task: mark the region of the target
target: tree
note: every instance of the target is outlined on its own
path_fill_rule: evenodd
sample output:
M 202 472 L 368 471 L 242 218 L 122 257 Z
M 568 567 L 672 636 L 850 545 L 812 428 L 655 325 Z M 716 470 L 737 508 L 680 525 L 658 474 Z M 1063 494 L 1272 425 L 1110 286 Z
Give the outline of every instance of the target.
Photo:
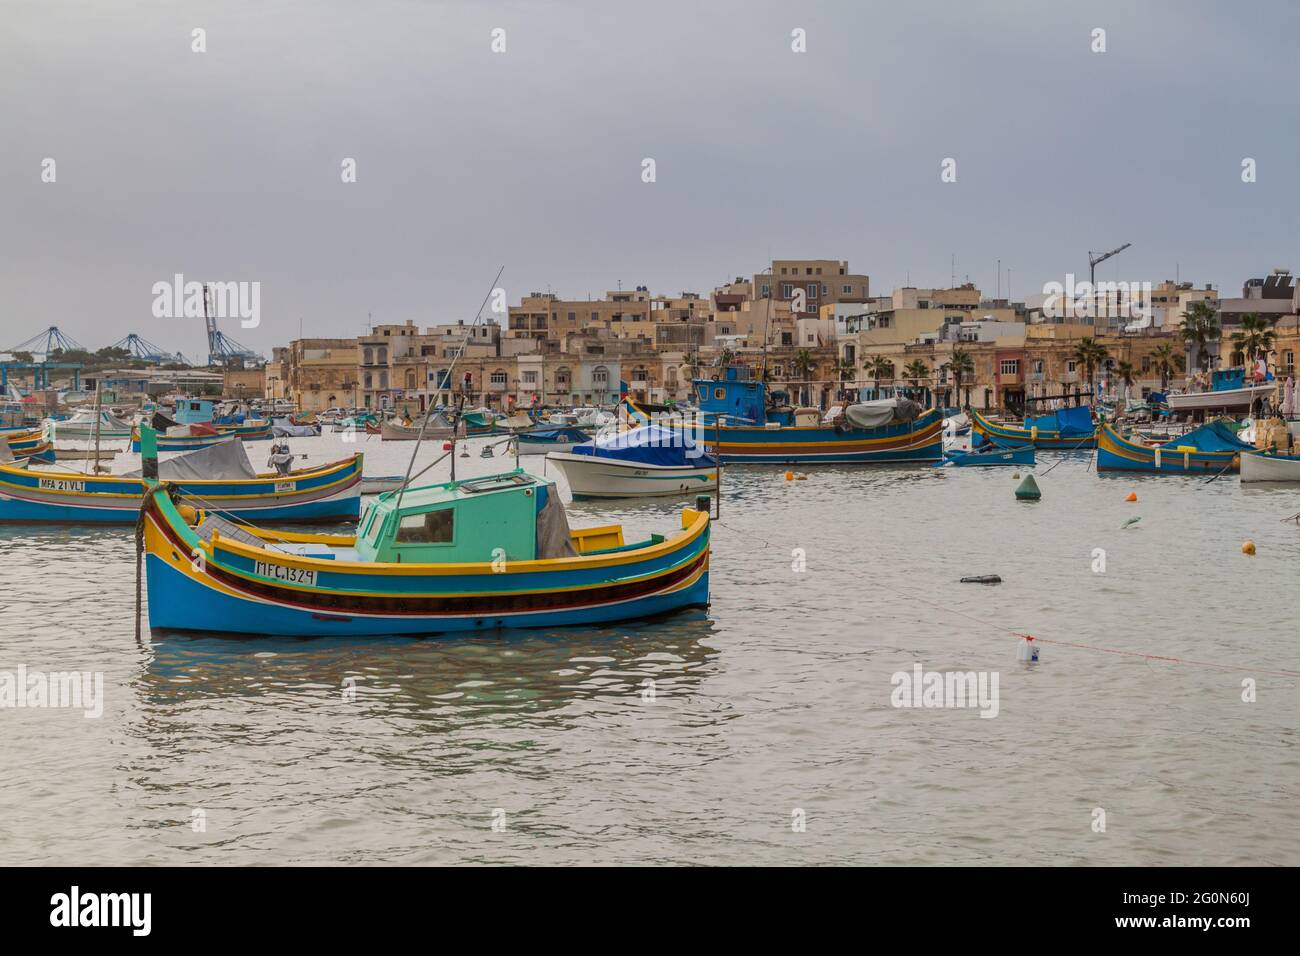
M 873 378 L 876 398 L 880 398 L 880 379 L 887 377 L 892 378 L 894 368 L 892 362 L 881 356 L 874 356 L 866 360 L 864 368 L 868 376 Z
M 967 376 L 974 377 L 975 371 L 974 360 L 970 353 L 962 349 L 953 349 L 949 364 L 949 369 L 953 375 L 957 400 L 961 406 L 962 389 L 963 381 Z M 970 407 L 970 386 L 966 386 L 965 407 Z
M 1131 362 L 1125 361 L 1119 361 L 1115 367 L 1115 375 L 1123 386 L 1123 392 L 1121 397 L 1127 399 L 1128 395 L 1128 389 L 1134 384 L 1135 376 L 1135 369 Z
M 1184 371 L 1185 365 L 1184 357 L 1174 352 L 1173 345 L 1166 343 L 1156 348 L 1151 357 L 1153 369 L 1161 376 L 1161 392 L 1167 391 L 1170 381 L 1175 373 Z
M 1077 363 L 1082 363 L 1085 367 L 1090 397 L 1094 392 L 1094 370 L 1108 357 L 1108 349 L 1090 337 L 1083 337 L 1076 347 L 1072 356 Z
M 1253 365 L 1257 357 L 1267 354 L 1273 347 L 1276 335 L 1273 326 L 1277 318 L 1264 319 L 1257 313 L 1250 313 L 1243 316 L 1241 331 L 1232 334 L 1231 341 L 1235 350 L 1244 354 L 1249 364 Z
M 804 404 L 808 404 L 806 383 L 811 380 L 812 374 L 816 366 L 816 362 L 810 351 L 806 349 L 800 349 L 795 355 L 792 362 L 795 373 L 806 384 L 801 389 L 801 400 Z
M 930 372 L 928 367 L 924 361 L 920 359 L 914 359 L 905 366 L 904 373 L 905 378 L 911 381 L 914 386 L 919 387 L 922 380 L 928 380 Z
M 1208 348 L 1209 344 L 1218 340 L 1221 332 L 1217 311 L 1211 303 L 1206 300 L 1199 300 L 1189 305 L 1180 324 L 1179 333 L 1185 343 L 1197 352 L 1197 364 L 1204 370 L 1208 370 L 1210 359 Z

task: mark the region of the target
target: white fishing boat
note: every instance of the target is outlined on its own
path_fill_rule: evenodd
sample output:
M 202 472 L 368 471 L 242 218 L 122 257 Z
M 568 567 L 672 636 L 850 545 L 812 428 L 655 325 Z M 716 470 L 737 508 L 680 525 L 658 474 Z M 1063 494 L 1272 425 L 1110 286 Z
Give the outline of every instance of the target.
M 82 441 L 96 438 L 96 421 L 98 417 L 98 439 L 107 441 L 131 438 L 132 423 L 124 421 L 105 408 L 96 413 L 94 408 L 83 408 L 72 414 L 69 418 L 62 420 L 46 420 L 45 427 L 47 436 L 50 441 Z
M 554 452 L 547 454 L 546 461 L 555 463 L 564 473 L 574 499 L 593 498 L 653 497 L 684 495 L 712 490 L 717 487 L 718 468 L 715 460 L 680 430 L 649 425 L 623 432 L 616 432 L 576 445 L 567 453 Z
M 1240 482 L 1292 482 L 1300 484 L 1300 456 L 1291 456 L 1272 454 L 1261 452 L 1246 452 L 1240 456 Z
M 1244 368 L 1236 367 L 1213 372 L 1210 390 L 1167 394 L 1166 399 L 1172 413 L 1182 414 L 1204 411 L 1248 410 L 1256 400 L 1266 399 L 1277 393 L 1280 383 L 1274 380 L 1253 384 L 1247 384 Z

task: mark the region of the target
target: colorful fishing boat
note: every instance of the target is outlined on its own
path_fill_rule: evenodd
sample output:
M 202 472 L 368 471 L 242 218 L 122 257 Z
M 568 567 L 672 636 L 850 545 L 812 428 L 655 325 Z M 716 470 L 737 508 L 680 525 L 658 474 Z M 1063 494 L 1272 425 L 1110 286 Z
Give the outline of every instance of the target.
M 518 471 L 389 493 L 369 502 L 357 536 L 272 533 L 233 525 L 209 514 L 178 508 L 166 484 L 151 489 L 143 510 L 150 628 L 301 636 L 431 634 L 592 625 L 645 618 L 708 604 L 709 518 L 707 510 L 683 509 L 680 531 L 627 545 L 620 525 L 571 531 L 553 481 Z
M 1016 465 L 1031 466 L 1035 464 L 1035 450 L 1031 445 L 1018 448 L 992 448 L 986 451 L 964 451 L 952 449 L 945 452 L 946 461 L 937 467 L 952 465 L 958 467 Z
M 229 441 L 224 445 L 159 463 L 161 477 L 175 476 L 170 486 L 184 500 L 244 520 L 306 521 L 355 519 L 360 511 L 362 457 L 359 453 L 343 461 L 281 474 L 257 474 L 249 464 L 240 443 Z M 95 476 L 77 472 L 31 471 L 0 463 L 0 522 L 86 524 L 135 524 L 147 485 L 139 476 Z M 234 459 L 235 452 L 242 457 L 242 464 Z
M 930 462 L 942 460 L 942 412 L 937 409 L 922 410 L 917 403 L 898 398 L 849 406 L 829 422 L 818 409 L 769 405 L 766 384 L 753 378 L 748 367 L 728 367 L 722 379 L 694 381 L 698 410 L 696 421 L 686 422 L 674 414 L 663 416 L 658 423 L 695 432 L 695 439 L 705 450 L 720 457 L 722 463 L 872 463 Z M 646 422 L 651 417 L 638 409 L 634 402 L 625 400 L 631 417 Z
M 237 438 L 242 441 L 249 441 L 269 439 L 273 437 L 273 424 L 266 420 L 252 420 L 236 425 L 223 425 L 219 424 L 215 426 L 217 433 L 222 436 Z
M 47 462 L 53 462 L 57 459 L 53 443 L 47 439 L 44 431 L 39 429 L 29 431 L 9 433 L 2 438 L 7 444 L 14 458 L 26 458 L 32 461 Z
M 1016 448 L 1028 445 L 1039 450 L 1075 450 L 1097 447 L 1097 434 L 1090 410 L 1083 406 L 1059 409 L 1051 414 L 1026 418 L 1021 426 L 1007 425 L 993 422 L 973 408 L 969 410 L 973 439 L 977 445 L 990 445 L 1007 448 Z
M 1163 444 L 1148 444 L 1123 435 L 1109 423 L 1103 423 L 1098 442 L 1097 471 L 1125 471 L 1167 474 L 1212 474 L 1236 472 L 1239 468 L 1242 454 L 1254 451 L 1254 446 L 1239 440 L 1230 428 L 1216 420 Z
M 157 437 L 157 451 L 176 452 L 189 452 L 236 440 L 235 436 L 225 433 L 215 431 L 205 426 L 180 425 L 159 433 Z M 140 430 L 138 426 L 131 433 L 131 450 L 138 454 L 141 450 Z
M 564 474 L 574 499 L 676 496 L 714 490 L 717 486 L 718 469 L 716 460 L 694 441 L 689 431 L 648 425 L 621 432 L 614 432 L 573 446 L 570 452 L 551 452 L 546 461 L 556 464 Z

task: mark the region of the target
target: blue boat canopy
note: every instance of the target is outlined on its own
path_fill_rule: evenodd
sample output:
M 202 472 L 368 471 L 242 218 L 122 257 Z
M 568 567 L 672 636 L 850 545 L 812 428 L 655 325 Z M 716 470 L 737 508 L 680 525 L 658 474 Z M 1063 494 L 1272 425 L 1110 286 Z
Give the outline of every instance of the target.
M 1032 418 L 1026 417 L 1024 424 L 1025 429 L 1038 428 L 1040 432 L 1057 432 L 1061 437 L 1076 436 L 1082 437 L 1092 435 L 1095 431 L 1090 409 L 1084 405 L 1076 407 L 1059 409 L 1052 414 Z
M 1181 446 L 1191 446 L 1200 451 L 1225 451 L 1254 450 L 1254 445 L 1242 441 L 1221 421 L 1212 421 L 1160 446 L 1164 449 L 1174 450 Z
M 521 437 L 533 440 L 555 442 L 562 442 L 583 441 L 588 438 L 588 434 L 575 426 L 560 426 L 546 429 L 531 429 L 520 433 Z
M 662 466 L 689 466 L 712 465 L 714 461 L 687 431 L 667 428 L 652 424 L 626 431 L 609 434 L 574 446 L 570 453 L 635 463 Z

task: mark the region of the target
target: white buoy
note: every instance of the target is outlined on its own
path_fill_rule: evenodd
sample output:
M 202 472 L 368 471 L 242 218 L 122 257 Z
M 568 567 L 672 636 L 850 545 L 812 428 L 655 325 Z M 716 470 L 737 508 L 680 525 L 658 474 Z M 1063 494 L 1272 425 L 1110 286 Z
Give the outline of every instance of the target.
M 1037 663 L 1039 659 L 1039 649 L 1038 645 L 1031 636 L 1025 636 L 1018 645 L 1017 652 L 1017 661 L 1024 663 Z

